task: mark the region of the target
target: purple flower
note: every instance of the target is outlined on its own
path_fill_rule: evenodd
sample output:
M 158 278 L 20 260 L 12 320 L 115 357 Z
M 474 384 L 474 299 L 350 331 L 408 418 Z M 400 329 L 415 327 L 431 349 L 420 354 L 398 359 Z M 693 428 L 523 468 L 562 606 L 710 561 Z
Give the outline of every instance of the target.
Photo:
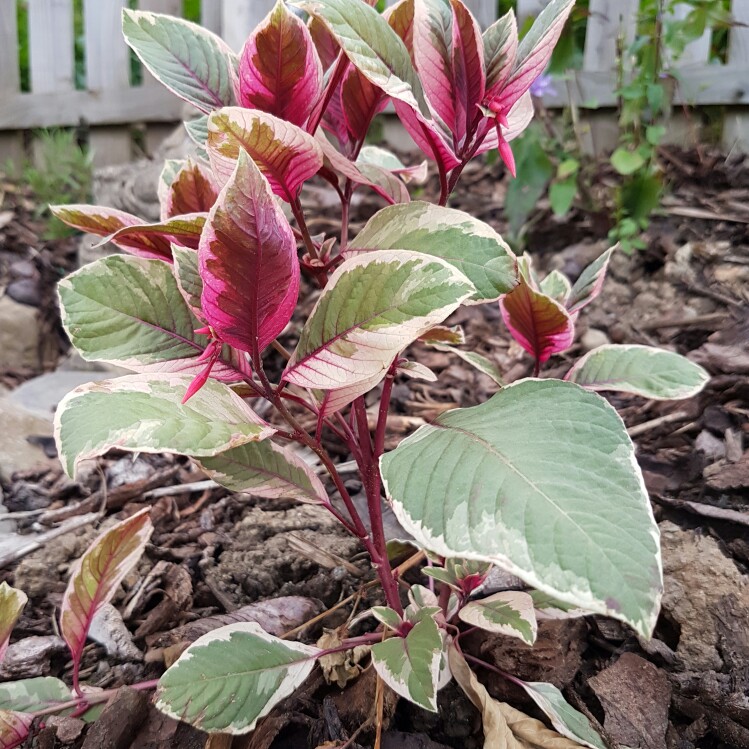
M 538 77 L 530 86 L 530 91 L 533 97 L 541 98 L 548 95 L 553 96 L 557 95 L 557 92 L 554 86 L 552 77 L 548 74 L 542 72 Z

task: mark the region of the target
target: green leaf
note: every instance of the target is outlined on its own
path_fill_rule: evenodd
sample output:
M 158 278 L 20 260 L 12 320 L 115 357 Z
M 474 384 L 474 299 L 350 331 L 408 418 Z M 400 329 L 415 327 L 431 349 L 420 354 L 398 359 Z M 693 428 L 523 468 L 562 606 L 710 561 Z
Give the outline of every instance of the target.
M 256 443 L 249 443 L 211 457 L 202 458 L 199 462 L 208 475 L 220 484 L 236 492 L 248 492 L 258 497 L 275 498 L 292 498 L 303 502 L 324 503 L 328 501 L 326 490 L 317 475 L 303 459 L 290 450 L 281 447 L 268 440 Z
M 7 582 L 3 581 L 0 585 L 0 663 L 2 663 L 9 641 L 13 628 L 28 600 L 26 594 L 21 591 L 10 586 Z
M 429 109 L 424 98 L 423 91 L 406 46 L 384 17 L 364 2 L 353 2 L 349 0 L 303 0 L 296 4 L 324 24 L 335 38 L 350 61 L 369 81 L 388 95 L 420 110 L 424 116 L 431 119 Z
M 393 637 L 372 646 L 371 653 L 373 665 L 378 674 L 391 689 L 401 696 L 431 712 L 437 712 L 437 704 L 436 697 L 443 643 L 439 628 L 432 617 L 427 616 L 416 623 L 405 638 Z
M 563 274 L 557 270 L 553 270 L 546 275 L 540 284 L 540 291 L 561 304 L 565 304 L 572 288 L 569 279 Z
M 627 392 L 658 400 L 691 398 L 702 390 L 711 377 L 701 366 L 676 353 L 652 347 L 637 345 L 605 345 L 591 351 L 579 359 L 565 378 L 590 390 Z
M 401 625 L 402 621 L 398 614 L 392 609 L 382 606 L 375 606 L 370 610 L 376 619 L 387 627 L 393 630 L 397 630 Z
M 208 115 L 202 115 L 194 119 L 184 121 L 183 124 L 187 133 L 189 138 L 197 145 L 205 149 L 209 133 L 208 128 Z
M 487 224 L 474 218 L 468 213 L 419 201 L 415 201 L 407 204 L 388 206 L 373 216 L 349 246 L 350 251 L 370 249 L 398 249 L 415 251 L 441 258 L 459 269 L 476 286 L 476 292 L 470 299 L 477 303 L 493 301 L 516 285 L 516 258 L 504 240 Z
M 56 703 L 70 700 L 73 695 L 69 687 L 59 679 L 51 677 L 38 677 L 8 682 L 0 684 L 0 710 L 9 710 L 21 712 L 32 712 L 48 708 Z
M 662 575 L 658 533 L 633 446 L 620 417 L 605 400 L 569 382 L 530 379 L 509 385 L 480 406 L 448 412 L 414 433 L 381 459 L 381 469 L 389 499 L 401 525 L 423 546 L 444 557 L 463 557 L 495 563 L 533 586 L 565 602 L 627 622 L 646 637 L 655 625 L 662 589 Z
M 206 114 L 220 107 L 233 104 L 237 65 L 237 57 L 220 37 L 196 24 L 171 16 L 145 11 L 136 11 L 125 8 L 123 12 L 123 32 L 125 40 L 153 76 L 178 96 L 191 103 Z
M 547 594 L 537 590 L 531 590 L 529 593 L 533 602 L 537 619 L 558 619 L 577 618 L 588 615 L 590 612 L 584 610 L 558 600 Z
M 172 244 L 172 251 L 174 262 L 174 276 L 178 288 L 185 302 L 198 320 L 202 317 L 201 299 L 203 283 L 199 273 L 198 258 L 198 252 Z M 170 309 L 174 308 L 170 304 Z
M 167 452 L 201 457 L 210 456 L 240 445 L 268 437 L 275 431 L 257 416 L 241 398 L 224 385 L 211 379 L 185 404 L 180 403 L 193 379 L 188 376 L 150 374 L 128 376 L 86 384 L 75 389 L 62 400 L 55 414 L 55 435 L 61 462 L 68 475 L 74 476 L 79 461 L 104 454 L 111 448 L 136 452 L 153 453 Z
M 577 174 L 580 168 L 580 162 L 573 158 L 568 158 L 560 163 L 557 170 L 557 179 L 564 179 L 570 176 Z
M 187 722 L 208 733 L 221 732 L 234 735 L 248 733 L 254 729 L 258 719 L 267 715 L 276 704 L 293 693 L 310 674 L 320 650 L 292 641 L 281 640 L 268 634 L 256 623 L 238 623 L 219 628 L 201 637 L 188 648 L 160 679 L 157 694 L 157 708 L 174 719 Z
M 334 390 L 370 380 L 373 388 L 377 377 L 384 376 L 394 357 L 422 334 L 444 319 L 474 292 L 474 288 L 463 274 L 443 260 L 419 253 L 395 250 L 366 253 L 346 260 L 333 274 L 303 328 L 298 345 L 287 366 L 283 379 L 301 387 Z
M 464 622 L 491 632 L 520 638 L 528 644 L 533 646 L 537 633 L 537 625 L 532 598 L 526 593 L 518 591 L 504 591 L 491 595 L 486 598 L 470 602 L 459 611 L 459 617 Z
M 618 173 L 625 176 L 630 175 L 643 167 L 646 162 L 639 152 L 627 150 L 628 149 L 619 146 L 612 154 L 610 158 L 611 164 Z
M 121 255 L 112 255 L 89 264 L 64 279 L 58 285 L 63 325 L 73 344 L 86 361 L 105 361 L 140 372 L 176 372 L 195 375 L 204 368 L 205 362 L 197 360 L 209 342 L 208 337 L 193 332 L 202 325 L 187 305 L 170 265 L 160 261 Z M 187 262 L 193 264 L 198 260 L 196 251 L 174 246 L 178 260 L 177 271 L 181 281 L 186 284 L 185 297 L 196 301 L 191 295 L 197 291 L 197 280 L 188 285 Z M 235 380 L 241 378 L 232 367 L 220 363 L 211 374 L 222 379 Z
M 559 689 L 551 684 L 543 682 L 524 682 L 517 680 L 519 684 L 549 718 L 555 729 L 562 735 L 591 749 L 607 749 L 600 737 L 591 727 L 587 717 L 567 703 Z
M 511 181 L 508 187 L 505 203 L 505 207 L 511 237 L 518 237 L 529 216 L 533 213 L 554 172 L 553 166 L 539 137 L 538 131 L 533 127 L 529 127 L 523 135 L 513 142 L 513 150 L 516 162 L 517 178 Z
M 502 388 L 504 384 L 501 372 L 495 363 L 482 355 L 475 352 L 462 350 L 453 346 L 438 344 L 432 344 L 437 350 L 448 353 L 454 354 L 474 368 L 491 379 Z
M 555 215 L 559 217 L 566 215 L 572 207 L 577 191 L 577 183 L 575 175 L 563 180 L 551 183 L 549 190 L 549 199 L 552 210 Z

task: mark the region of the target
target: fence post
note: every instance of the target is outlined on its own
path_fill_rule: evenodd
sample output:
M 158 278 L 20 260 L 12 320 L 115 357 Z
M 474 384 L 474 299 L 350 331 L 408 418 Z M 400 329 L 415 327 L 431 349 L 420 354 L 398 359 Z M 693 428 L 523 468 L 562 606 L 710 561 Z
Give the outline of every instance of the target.
M 229 46 L 237 52 L 241 50 L 249 34 L 270 11 L 275 3 L 274 0 L 220 0 L 222 9 L 221 20 L 222 36 Z
M 121 25 L 121 11 L 127 0 L 84 0 L 85 53 L 86 57 L 86 86 L 89 91 L 106 96 L 108 92 L 126 89 L 129 85 L 129 50 L 122 36 Z M 132 156 L 132 140 L 129 126 L 116 126 L 112 127 L 92 127 L 89 132 L 89 147 L 93 155 L 93 162 L 97 167 L 128 162 Z
M 16 10 L 15 2 L 0 2 L 0 72 L 0 102 L 18 93 L 20 89 L 20 78 L 18 58 L 18 36 Z M 23 136 L 20 131 L 0 132 L 0 170 L 8 160 L 20 167 L 24 157 Z
M 733 0 L 732 14 L 735 25 L 730 29 L 729 43 L 728 66 L 736 66 L 749 67 L 749 3 L 745 0 Z M 724 121 L 723 142 L 725 147 L 732 150 L 737 149 L 745 153 L 749 153 L 749 108 L 745 107 L 727 110 Z

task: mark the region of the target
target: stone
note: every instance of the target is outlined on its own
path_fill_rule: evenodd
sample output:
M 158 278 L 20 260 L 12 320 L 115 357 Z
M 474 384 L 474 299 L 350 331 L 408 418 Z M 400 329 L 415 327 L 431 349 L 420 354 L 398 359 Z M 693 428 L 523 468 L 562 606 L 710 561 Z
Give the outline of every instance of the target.
M 133 738 L 142 725 L 148 713 L 149 701 L 146 693 L 126 687 L 121 687 L 110 700 L 98 720 L 92 725 L 87 734 L 82 749 L 129 749 L 132 745 Z
M 39 358 L 39 330 L 37 308 L 17 302 L 7 296 L 3 296 L 0 300 L 0 370 L 31 369 L 38 369 L 40 365 Z
M 590 328 L 581 336 L 580 343 L 586 352 L 590 351 L 599 347 L 610 343 L 610 339 L 606 333 L 596 328 Z
M 679 641 L 675 650 L 686 670 L 701 671 L 720 671 L 732 664 L 725 662 L 730 650 L 742 651 L 730 657 L 735 663 L 745 663 L 749 656 L 749 638 L 746 634 L 746 623 L 749 619 L 749 583 L 730 557 L 726 557 L 716 539 L 695 531 L 683 530 L 669 521 L 660 524 L 664 574 L 663 614 L 680 627 Z M 731 642 L 731 649 L 725 646 Z
M 587 681 L 603 706 L 605 714 L 604 727 L 609 735 L 618 743 L 637 749 L 666 749 L 666 731 L 668 727 L 668 714 L 671 697 L 671 686 L 666 673 L 634 653 L 624 652 L 615 663 Z
M 8 400 L 16 404 L 28 412 L 51 420 L 59 403 L 67 393 L 75 388 L 88 382 L 102 380 L 112 377 L 112 372 L 80 371 L 58 371 L 43 374 L 25 382 L 6 396 Z
M 0 448 L 0 478 L 8 482 L 13 473 L 33 468 L 40 465 L 54 466 L 53 461 L 46 457 L 42 449 L 30 443 L 27 438 L 31 436 L 52 437 L 53 427 L 51 417 L 46 418 L 36 413 L 32 413 L 13 401 L 6 395 L 0 399 Z

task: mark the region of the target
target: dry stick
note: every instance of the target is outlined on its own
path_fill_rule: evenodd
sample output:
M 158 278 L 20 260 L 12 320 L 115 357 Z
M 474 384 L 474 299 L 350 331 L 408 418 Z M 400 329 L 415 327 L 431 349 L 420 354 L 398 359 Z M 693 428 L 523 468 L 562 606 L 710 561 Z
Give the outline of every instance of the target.
M 682 509 L 704 517 L 749 526 L 749 513 L 697 503 L 686 500 L 682 500 L 666 497 L 659 495 L 651 495 L 658 502 L 678 509 Z
M 682 411 L 676 411 L 631 427 L 627 429 L 627 433 L 631 437 L 639 436 L 651 430 L 666 424 L 685 420 L 691 418 L 689 413 Z

